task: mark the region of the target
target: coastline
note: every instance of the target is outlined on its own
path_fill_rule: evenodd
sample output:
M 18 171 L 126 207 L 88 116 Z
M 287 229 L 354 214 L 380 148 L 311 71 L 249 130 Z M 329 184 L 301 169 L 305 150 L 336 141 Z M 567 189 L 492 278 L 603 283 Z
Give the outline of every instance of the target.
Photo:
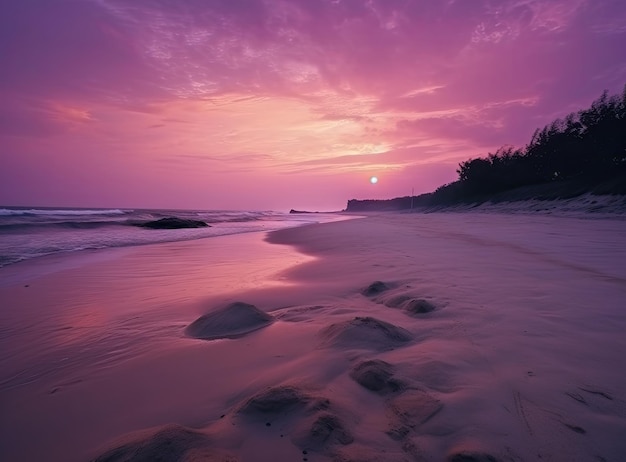
M 302 459 L 304 449 L 312 460 L 442 460 L 464 454 L 501 459 L 587 460 L 599 457 L 615 461 L 626 449 L 620 436 L 626 429 L 626 386 L 623 331 L 626 327 L 626 270 L 623 266 L 624 221 L 461 213 L 431 214 L 389 214 L 274 231 L 265 238 L 258 233 L 140 247 L 101 261 L 82 260 L 82 264 L 0 289 L 3 298 L 20 312 L 2 311 L 3 349 L 12 355 L 3 359 L 3 387 L 0 452 L 8 459 L 88 460 L 102 454 L 126 433 L 177 423 L 208 437 L 212 450 L 245 460 Z M 207 342 L 185 337 L 182 330 L 200 315 L 233 300 L 252 303 L 275 318 L 274 324 L 238 339 Z M 326 440 L 318 442 L 309 427 L 321 412 L 289 411 L 286 417 L 248 412 L 245 404 L 265 390 L 280 386 L 294 387 L 301 395 L 330 400 L 323 412 L 335 424 Z M 389 364 L 396 389 L 378 392 L 363 387 L 351 375 L 360 363 L 377 360 Z M 396 345 L 380 327 L 370 331 L 370 322 L 350 324 L 353 319 L 376 319 L 406 331 L 411 339 Z M 406 311 L 410 300 L 426 300 L 435 310 L 425 313 Z M 374 281 L 386 282 L 388 290 L 366 296 L 360 292 Z M 24 380 L 37 370 L 46 372 L 33 381 Z M 420 415 L 423 405 L 433 410 L 433 415 Z M 155 430 L 143 435 L 154 443 Z

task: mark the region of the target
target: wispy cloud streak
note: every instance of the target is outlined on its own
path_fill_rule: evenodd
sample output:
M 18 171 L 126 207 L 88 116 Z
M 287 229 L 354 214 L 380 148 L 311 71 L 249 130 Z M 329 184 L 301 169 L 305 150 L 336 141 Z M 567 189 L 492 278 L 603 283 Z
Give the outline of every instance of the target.
M 5 102 L 0 109 L 0 142 L 11 148 L 0 176 L 8 202 L 54 200 L 47 194 L 37 195 L 36 172 L 47 172 L 51 181 L 59 181 L 58 172 L 85 167 L 72 187 L 76 189 L 106 191 L 117 171 L 122 183 L 145 185 L 140 191 L 127 195 L 95 192 L 87 197 L 157 205 L 166 200 L 177 206 L 213 206 L 201 198 L 220 196 L 224 206 L 253 207 L 288 206 L 285 192 L 298 177 L 301 202 L 319 194 L 319 183 L 326 184 L 323 206 L 333 194 L 337 203 L 362 192 L 361 181 L 372 173 L 381 177 L 378 194 L 389 197 L 417 180 L 422 192 L 454 178 L 455 163 L 505 144 L 523 144 L 535 128 L 587 104 L 605 88 L 617 92 L 626 81 L 623 52 L 626 47 L 626 4 L 617 0 L 451 0 L 436 2 L 421 0 L 210 0 L 98 0 L 68 1 L 32 0 L 0 3 L 0 94 Z M 243 204 L 228 192 L 232 183 L 241 191 L 254 191 L 255 205 Z M 166 198 L 158 186 L 164 181 L 185 186 Z M 18 171 L 32 187 L 28 191 L 7 180 Z M 100 170 L 83 163 L 86 153 L 99 160 Z M 54 166 L 46 163 L 50 152 L 56 152 Z M 67 190 L 56 202 L 64 200 L 73 193 Z M 385 183 L 386 171 L 395 181 Z

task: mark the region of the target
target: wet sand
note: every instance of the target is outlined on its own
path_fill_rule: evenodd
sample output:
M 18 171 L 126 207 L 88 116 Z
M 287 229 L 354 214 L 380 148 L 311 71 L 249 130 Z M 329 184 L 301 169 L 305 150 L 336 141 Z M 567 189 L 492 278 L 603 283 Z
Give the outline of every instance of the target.
M 619 460 L 626 451 L 626 359 L 626 265 L 626 222 L 524 215 L 452 213 L 444 214 L 388 214 L 260 234 L 234 236 L 43 259 L 1 269 L 0 350 L 0 459 L 5 460 L 101 461 L 188 460 L 428 461 Z

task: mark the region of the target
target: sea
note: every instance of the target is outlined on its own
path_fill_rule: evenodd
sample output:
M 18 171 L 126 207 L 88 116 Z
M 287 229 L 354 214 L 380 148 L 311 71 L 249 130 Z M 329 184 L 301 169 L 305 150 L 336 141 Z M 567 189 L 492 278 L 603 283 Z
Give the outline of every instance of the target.
M 0 267 L 14 264 L 22 261 L 53 254 L 75 252 L 94 249 L 134 246 L 158 243 L 209 238 L 232 234 L 275 230 L 313 223 L 335 221 L 347 218 L 333 213 L 288 213 L 273 211 L 186 210 L 171 210 L 131 209 L 113 208 L 109 209 L 0 207 Z M 142 229 L 141 224 L 167 217 L 205 221 L 211 227 L 184 229 Z

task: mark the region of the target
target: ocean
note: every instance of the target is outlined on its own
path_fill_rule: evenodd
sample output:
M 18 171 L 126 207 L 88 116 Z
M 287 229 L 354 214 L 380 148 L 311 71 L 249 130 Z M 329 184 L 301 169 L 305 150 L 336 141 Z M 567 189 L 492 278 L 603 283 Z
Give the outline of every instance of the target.
M 263 231 L 269 231 L 312 223 L 334 221 L 346 218 L 335 214 L 312 213 L 294 214 L 272 211 L 179 210 L 46 208 L 4 207 L 0 209 L 0 267 L 42 256 L 65 252 L 75 252 L 90 249 L 101 249 L 216 237 L 224 235 Z M 211 226 L 206 228 L 178 229 L 145 229 L 136 225 L 166 217 L 174 217 L 204 221 Z

